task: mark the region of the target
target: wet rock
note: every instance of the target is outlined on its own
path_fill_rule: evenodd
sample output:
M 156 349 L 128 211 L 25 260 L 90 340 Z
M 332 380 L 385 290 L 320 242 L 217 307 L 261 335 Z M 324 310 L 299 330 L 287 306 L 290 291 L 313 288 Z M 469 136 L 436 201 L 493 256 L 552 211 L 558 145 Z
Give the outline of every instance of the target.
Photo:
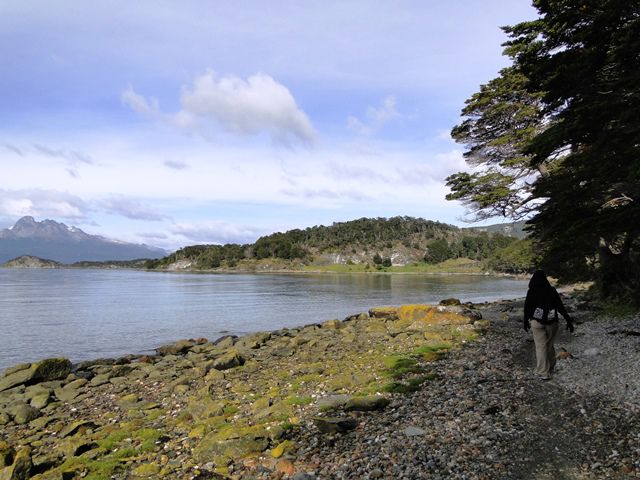
M 176 342 L 172 344 L 159 347 L 156 350 L 157 353 L 163 355 L 177 355 L 185 353 L 192 347 L 196 345 L 196 341 L 191 339 L 183 339 Z
M 455 298 L 448 298 L 440 300 L 439 305 L 444 306 L 448 306 L 461 305 L 461 301 L 459 299 Z
M 345 433 L 355 429 L 357 425 L 357 421 L 355 419 L 348 417 L 314 417 L 312 420 L 321 433 L 329 434 L 334 433 Z

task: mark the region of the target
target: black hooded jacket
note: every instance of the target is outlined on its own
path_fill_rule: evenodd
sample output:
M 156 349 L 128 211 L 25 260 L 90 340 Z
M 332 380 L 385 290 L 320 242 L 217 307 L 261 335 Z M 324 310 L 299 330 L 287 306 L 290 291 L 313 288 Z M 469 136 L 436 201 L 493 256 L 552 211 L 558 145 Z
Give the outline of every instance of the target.
M 534 319 L 544 324 L 558 321 L 558 313 L 562 314 L 567 322 L 571 322 L 571 318 L 567 312 L 556 289 L 550 285 L 543 271 L 536 271 L 533 275 L 530 281 L 524 307 L 524 322 Z M 543 315 L 541 319 L 534 318 L 534 313 L 537 308 L 542 309 Z

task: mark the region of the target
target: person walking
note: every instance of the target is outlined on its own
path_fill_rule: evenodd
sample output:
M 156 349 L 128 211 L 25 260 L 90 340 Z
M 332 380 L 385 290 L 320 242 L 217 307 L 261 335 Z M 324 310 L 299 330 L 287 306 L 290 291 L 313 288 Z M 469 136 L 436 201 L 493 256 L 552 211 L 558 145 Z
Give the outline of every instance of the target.
M 524 307 L 524 318 L 523 327 L 525 331 L 532 330 L 536 353 L 536 373 L 544 380 L 550 379 L 556 363 L 556 356 L 554 343 L 558 330 L 558 312 L 562 315 L 566 322 L 566 329 L 570 332 L 574 331 L 573 321 L 567 312 L 557 291 L 549 282 L 543 270 L 536 270 L 530 281 Z

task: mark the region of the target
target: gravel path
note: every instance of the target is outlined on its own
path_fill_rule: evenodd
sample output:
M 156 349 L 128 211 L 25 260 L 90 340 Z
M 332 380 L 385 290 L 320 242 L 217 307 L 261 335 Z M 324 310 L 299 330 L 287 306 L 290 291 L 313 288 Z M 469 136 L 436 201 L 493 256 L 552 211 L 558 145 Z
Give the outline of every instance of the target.
M 414 394 L 396 398 L 386 411 L 360 415 L 356 431 L 341 435 L 322 435 L 309 423 L 295 439 L 299 447 L 297 465 L 303 464 L 308 476 L 298 473 L 297 478 L 346 479 L 384 478 L 389 479 L 565 479 L 640 478 L 640 337 L 628 333 L 640 330 L 640 315 L 615 323 L 580 313 L 573 315 L 578 323 L 573 336 L 562 330 L 556 345 L 567 350 L 574 358 L 559 361 L 558 372 L 551 381 L 542 381 L 533 376 L 534 353 L 531 335 L 522 331 L 520 322 L 521 302 L 515 301 L 485 306 L 483 316 L 493 321 L 492 330 L 478 341 L 434 364 L 438 377 Z

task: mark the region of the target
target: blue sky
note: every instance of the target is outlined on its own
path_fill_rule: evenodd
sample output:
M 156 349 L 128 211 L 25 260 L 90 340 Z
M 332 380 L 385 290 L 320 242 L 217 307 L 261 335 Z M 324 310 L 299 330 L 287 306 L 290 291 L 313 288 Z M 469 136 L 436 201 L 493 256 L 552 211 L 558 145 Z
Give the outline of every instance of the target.
M 444 177 L 465 168 L 461 146 L 452 142 L 447 133 L 457 122 L 465 100 L 507 64 L 500 47 L 505 38 L 499 27 L 536 17 L 527 0 L 391 1 L 273 1 L 46 1 L 5 0 L 0 5 L 0 179 L 0 227 L 8 227 L 22 215 L 56 219 L 95 234 L 172 249 L 194 243 L 249 242 L 266 233 L 364 217 L 410 215 L 460 225 L 465 209 L 457 203 L 445 201 Z

